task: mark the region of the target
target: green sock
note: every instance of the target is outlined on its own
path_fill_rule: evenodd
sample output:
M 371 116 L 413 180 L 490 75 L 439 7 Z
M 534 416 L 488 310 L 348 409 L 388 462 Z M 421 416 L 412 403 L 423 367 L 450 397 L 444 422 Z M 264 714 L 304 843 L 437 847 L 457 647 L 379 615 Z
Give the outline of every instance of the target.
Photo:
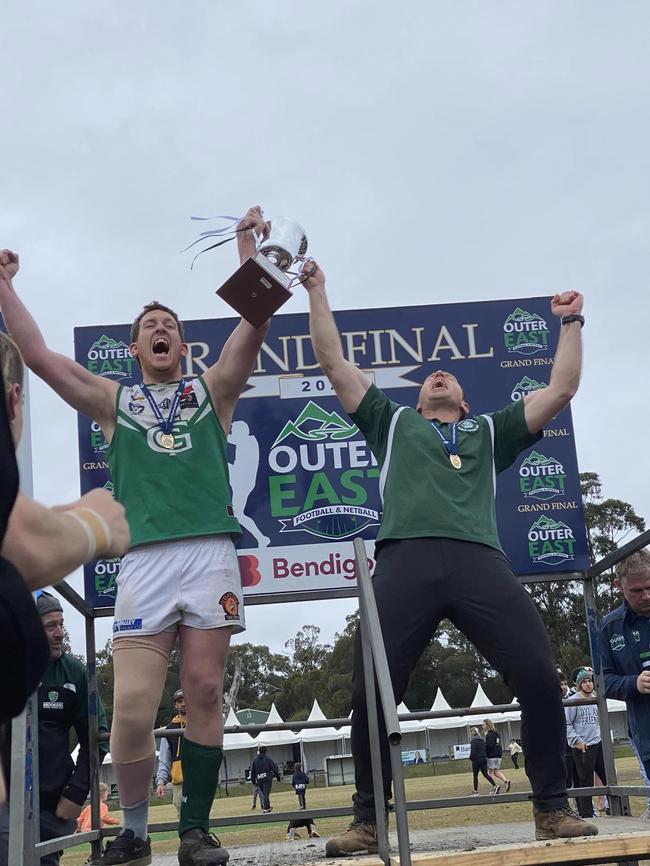
M 186 736 L 183 743 L 181 759 L 183 778 L 182 797 L 178 832 L 179 836 L 191 829 L 200 829 L 207 833 L 209 829 L 209 815 L 215 796 L 223 754 L 222 747 L 201 745 L 188 740 Z

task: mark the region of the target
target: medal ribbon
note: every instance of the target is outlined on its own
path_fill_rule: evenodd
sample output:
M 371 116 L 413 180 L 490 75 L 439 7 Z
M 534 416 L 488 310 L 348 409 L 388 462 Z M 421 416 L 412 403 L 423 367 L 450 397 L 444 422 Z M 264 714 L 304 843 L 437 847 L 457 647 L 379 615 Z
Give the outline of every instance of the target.
M 174 422 L 178 409 L 181 397 L 186 384 L 184 379 L 181 379 L 175 392 L 168 418 L 164 419 L 160 409 L 147 385 L 142 383 L 140 387 L 146 397 L 163 434 L 167 435 L 171 434 Z
M 433 428 L 438 434 L 444 445 L 449 456 L 458 454 L 457 435 L 457 422 L 453 422 L 451 425 L 451 440 L 446 439 L 443 433 L 435 421 L 430 421 Z

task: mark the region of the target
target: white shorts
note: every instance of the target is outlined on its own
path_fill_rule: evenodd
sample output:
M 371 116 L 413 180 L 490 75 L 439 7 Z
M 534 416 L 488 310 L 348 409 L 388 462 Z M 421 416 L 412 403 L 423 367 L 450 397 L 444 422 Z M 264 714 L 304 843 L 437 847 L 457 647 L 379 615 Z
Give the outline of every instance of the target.
M 244 608 L 238 560 L 232 539 L 227 535 L 218 535 L 144 545 L 129 552 L 123 557 L 117 581 L 117 595 L 114 614 L 113 637 L 147 635 L 173 630 L 180 624 L 199 629 L 230 627 L 234 634 L 245 630 Z
M 487 758 L 487 768 L 496 770 L 500 769 L 501 763 L 502 758 Z

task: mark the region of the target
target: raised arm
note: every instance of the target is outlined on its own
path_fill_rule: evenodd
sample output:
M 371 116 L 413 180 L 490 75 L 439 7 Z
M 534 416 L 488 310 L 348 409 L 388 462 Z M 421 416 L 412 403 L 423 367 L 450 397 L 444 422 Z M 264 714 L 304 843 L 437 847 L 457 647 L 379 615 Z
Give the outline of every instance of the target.
M 211 396 L 222 426 L 227 433 L 230 429 L 234 408 L 252 370 L 269 326 L 268 322 L 257 329 L 242 319 L 224 345 L 218 361 L 207 370 L 203 377 Z M 255 255 L 256 245 L 253 235 L 253 231 L 264 237 L 268 231 L 260 206 L 255 206 L 250 208 L 238 225 L 237 229 L 248 229 L 237 235 L 238 250 L 241 263 Z
M 581 335 L 582 325 L 578 320 L 561 325 L 560 336 L 549 383 L 547 387 L 529 394 L 524 399 L 524 410 L 527 427 L 530 433 L 537 433 L 569 403 L 577 391 L 580 380 L 582 361 L 582 340 Z M 573 315 L 580 315 L 584 300 L 582 295 L 573 291 L 553 296 L 551 303 L 551 313 L 561 318 Z
M 0 306 L 7 328 L 18 346 L 28 367 L 48 384 L 74 409 L 98 421 L 109 441 L 113 431 L 115 415 L 115 400 L 118 384 L 93 374 L 69 358 L 49 349 L 37 324 L 14 290 L 13 279 L 19 269 L 19 259 L 17 254 L 5 249 L 0 251 Z
M 315 262 L 308 262 L 303 271 L 309 275 L 304 285 L 308 292 L 310 309 L 310 333 L 315 355 L 324 373 L 330 381 L 344 410 L 348 413 L 355 412 L 371 384 L 371 380 L 357 367 L 345 359 L 342 348 L 339 333 L 329 305 L 325 289 L 325 275 Z

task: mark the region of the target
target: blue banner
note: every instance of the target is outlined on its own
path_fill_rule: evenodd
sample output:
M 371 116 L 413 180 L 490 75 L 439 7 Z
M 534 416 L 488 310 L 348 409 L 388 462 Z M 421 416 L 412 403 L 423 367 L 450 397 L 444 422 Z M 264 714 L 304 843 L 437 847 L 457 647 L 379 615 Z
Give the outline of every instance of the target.
M 228 442 L 234 508 L 243 530 L 238 552 L 246 596 L 303 592 L 341 590 L 355 584 L 352 538 L 364 538 L 372 567 L 374 540 L 381 516 L 377 464 L 362 436 L 346 415 L 314 358 L 306 314 L 276 315 L 237 410 Z M 548 384 L 560 326 L 547 297 L 514 300 L 344 311 L 335 314 L 346 357 L 366 371 L 395 402 L 415 406 L 422 381 L 435 369 L 448 369 L 460 380 L 474 415 L 496 410 Z M 564 410 L 547 426 L 543 439 L 497 478 L 497 510 L 500 538 L 517 575 L 579 571 L 588 567 L 588 553 L 570 408 Z M 128 325 L 75 328 L 75 359 L 92 372 L 126 384 L 139 381 L 139 368 L 129 352 Z M 184 378 L 196 377 L 215 362 L 237 319 L 187 321 L 184 325 L 189 352 L 183 367 Z M 107 444 L 97 423 L 79 416 L 79 448 L 82 493 L 96 486 L 112 487 L 106 457 Z M 119 562 L 102 560 L 85 567 L 85 598 L 94 608 L 113 606 Z

